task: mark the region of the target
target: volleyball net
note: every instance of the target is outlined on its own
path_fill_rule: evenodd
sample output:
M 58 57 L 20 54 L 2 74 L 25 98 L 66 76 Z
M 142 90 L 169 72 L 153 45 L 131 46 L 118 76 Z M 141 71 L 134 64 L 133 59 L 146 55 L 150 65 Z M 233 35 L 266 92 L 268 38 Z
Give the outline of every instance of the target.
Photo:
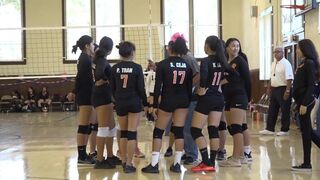
M 112 38 L 114 42 L 114 47 L 110 56 L 107 57 L 111 64 L 116 62 L 120 59 L 118 51 L 115 47 L 120 41 L 132 41 L 136 46 L 136 56 L 135 61 L 139 64 L 141 64 L 145 69 L 148 63 L 147 59 L 151 59 L 155 61 L 159 61 L 164 58 L 165 45 L 164 38 L 164 31 L 165 25 L 140 24 L 140 25 L 101 26 L 79 27 L 54 27 L 20 28 L 0 28 L 0 79 L 23 79 L 46 78 L 65 78 L 74 77 L 77 71 L 76 68 L 77 59 L 82 51 L 78 49 L 76 54 L 71 53 L 72 47 L 82 35 L 90 35 L 98 45 L 100 40 L 104 35 Z

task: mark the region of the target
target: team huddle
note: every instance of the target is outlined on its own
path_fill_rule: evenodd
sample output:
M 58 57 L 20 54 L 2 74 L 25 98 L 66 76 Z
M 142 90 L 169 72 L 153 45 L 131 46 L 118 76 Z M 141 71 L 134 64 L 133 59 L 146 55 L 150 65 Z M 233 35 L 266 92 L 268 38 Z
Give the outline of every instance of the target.
M 173 163 L 170 167 L 170 171 L 180 173 L 181 169 L 181 160 L 184 150 L 185 132 L 189 133 L 199 149 L 202 159 L 199 164 L 191 168 L 192 172 L 215 171 L 216 165 L 215 161 L 219 148 L 219 132 L 228 130 L 234 140 L 233 154 L 219 163 L 220 167 L 238 167 L 252 160 L 248 129 L 246 122 L 246 112 L 251 96 L 251 85 L 250 74 L 246 56 L 242 53 L 239 40 L 232 38 L 225 43 L 216 36 L 208 36 L 204 44 L 204 50 L 208 57 L 201 59 L 200 68 L 194 68 L 198 64 L 193 57 L 193 62 L 185 56 L 190 53 L 187 47 L 185 38 L 177 32 L 171 39 L 167 47 L 168 57 L 157 64 L 155 70 L 155 81 L 153 90 L 148 96 L 152 96 L 151 105 L 146 95 L 143 71 L 142 66 L 134 62 L 136 47 L 132 42 L 124 41 L 117 45 L 121 61 L 111 67 L 106 58 L 112 52 L 113 42 L 109 37 L 103 37 L 96 49 L 93 40 L 90 36 L 82 36 L 74 47 L 74 53 L 79 47 L 82 51 L 77 64 L 78 70 L 75 87 L 76 99 L 80 112 L 77 140 L 78 148 L 78 164 L 94 164 L 95 169 L 110 169 L 121 164 L 125 173 L 131 173 L 137 171 L 132 162 L 137 144 L 137 128 L 143 111 L 156 120 L 153 132 L 152 158 L 150 164 L 141 169 L 145 173 L 159 173 L 159 161 L 163 135 L 168 124 L 172 122 L 171 132 L 174 134 L 175 151 Z M 98 123 L 93 128 L 98 131 L 96 140 L 97 148 L 97 154 L 95 158 L 87 154 L 86 149 L 87 138 L 92 129 L 89 125 L 89 121 L 93 105 L 95 109 Z M 114 108 L 118 117 L 120 139 L 119 144 L 119 157 L 115 156 L 112 151 L 113 139 L 117 134 L 113 113 Z M 206 142 L 201 130 L 207 126 L 210 143 L 210 151 L 208 151 Z M 107 159 L 103 156 L 105 145 L 107 149 Z M 194 115 L 190 118 L 186 118 L 191 110 Z M 196 102 L 194 109 L 189 107 L 192 102 Z M 190 119 L 189 126 L 185 126 L 187 119 Z M 226 121 L 222 117 L 224 112 Z

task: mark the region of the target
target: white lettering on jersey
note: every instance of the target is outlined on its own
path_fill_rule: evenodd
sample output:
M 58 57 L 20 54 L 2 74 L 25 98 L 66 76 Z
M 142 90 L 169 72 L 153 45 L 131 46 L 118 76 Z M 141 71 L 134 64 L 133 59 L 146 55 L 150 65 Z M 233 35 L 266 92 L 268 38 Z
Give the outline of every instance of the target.
M 170 67 L 175 67 L 173 63 L 171 61 L 170 63 Z
M 134 68 L 122 68 L 122 73 L 132 73 L 133 69 Z
M 180 62 L 176 63 L 176 67 L 181 68 L 186 68 L 186 63 L 178 63 Z

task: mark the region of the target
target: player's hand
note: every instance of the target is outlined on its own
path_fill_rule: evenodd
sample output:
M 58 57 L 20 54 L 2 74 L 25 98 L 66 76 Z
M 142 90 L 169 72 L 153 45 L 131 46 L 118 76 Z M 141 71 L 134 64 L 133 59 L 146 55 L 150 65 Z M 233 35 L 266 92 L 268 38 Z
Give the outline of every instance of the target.
M 302 115 L 306 114 L 307 108 L 307 106 L 305 106 L 301 105 L 299 110 L 299 114 Z
M 205 88 L 199 87 L 197 93 L 200 97 L 201 96 L 205 95 L 208 89 L 209 88 Z

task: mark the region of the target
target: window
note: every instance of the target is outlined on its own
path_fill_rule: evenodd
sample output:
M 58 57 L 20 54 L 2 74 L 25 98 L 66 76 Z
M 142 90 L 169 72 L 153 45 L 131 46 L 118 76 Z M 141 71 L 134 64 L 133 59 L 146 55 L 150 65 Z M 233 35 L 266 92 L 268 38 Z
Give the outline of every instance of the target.
M 170 25 L 165 28 L 165 40 L 167 44 L 170 39 L 171 35 L 177 32 L 183 33 L 188 40 L 193 38 L 193 41 L 188 42 L 190 48 L 192 48 L 195 57 L 202 57 L 206 56 L 203 49 L 205 40 L 208 36 L 213 35 L 218 36 L 219 28 L 219 17 L 220 11 L 219 6 L 220 0 L 203 0 L 199 1 L 193 0 L 164 0 L 164 22 L 166 25 Z
M 120 0 L 95 0 L 96 4 L 95 8 L 96 10 L 96 26 L 98 26 L 98 27 L 96 30 L 96 39 L 97 45 L 103 36 L 107 36 L 111 38 L 114 42 L 114 46 L 120 43 L 121 37 L 121 31 L 120 27 L 110 27 L 111 26 L 117 26 L 121 24 L 121 13 Z M 108 59 L 118 59 L 120 58 L 118 53 L 114 48 L 112 52 L 108 57 Z M 105 28 L 100 27 L 100 29 L 99 26 L 110 26 Z
M 188 0 L 165 0 L 164 3 L 164 18 L 165 22 L 164 23 L 170 26 L 165 28 L 165 41 L 166 45 L 170 40 L 171 36 L 172 35 L 177 32 L 184 34 L 184 35 L 188 40 L 189 32 L 189 7 Z
M 22 28 L 24 25 L 24 13 L 23 15 L 24 10 L 23 1 L 19 0 L 0 0 L 0 20 L 2 28 L 8 28 L 8 30 L 0 30 L 0 63 L 15 63 L 13 64 L 21 63 L 25 63 L 24 56 L 24 32 L 20 29 L 14 29 L 17 28 Z
M 269 80 L 270 78 L 270 74 L 271 64 L 273 59 L 272 50 L 272 31 L 273 27 L 272 18 L 272 11 L 273 13 L 272 7 L 269 7 L 262 12 L 260 16 L 259 29 L 259 39 L 260 59 L 259 80 Z
M 90 26 L 91 24 L 91 1 L 89 0 L 66 0 L 66 5 L 65 3 L 66 11 L 66 24 L 64 24 L 68 27 L 77 26 Z M 89 27 L 87 28 L 68 28 L 66 31 L 66 60 L 76 60 L 79 56 L 81 52 L 78 50 L 76 54 L 72 54 L 72 46 L 76 44 L 77 40 L 83 35 L 90 35 L 91 37 L 91 31 Z
M 73 45 L 75 45 L 77 40 L 83 35 L 90 35 L 98 45 L 100 40 L 104 36 L 108 36 L 114 40 L 114 44 L 120 43 L 121 35 L 120 27 L 118 27 L 121 23 L 121 13 L 120 0 L 97 0 L 93 1 L 89 0 L 65 0 L 66 21 L 65 25 L 68 27 L 66 33 L 66 38 L 65 36 L 66 43 L 64 44 L 68 47 L 65 48 L 66 52 L 66 62 L 75 62 L 81 53 L 78 48 L 77 54 L 72 54 L 71 50 Z M 116 51 L 113 51 L 109 58 L 118 58 Z M 93 26 L 94 24 L 98 28 L 91 28 L 88 26 Z M 71 28 L 75 26 L 86 28 Z M 106 27 L 100 27 L 102 26 L 108 26 Z M 109 27 L 111 26 L 117 26 L 115 27 Z
M 197 57 L 205 57 L 206 55 L 204 51 L 204 43 L 207 37 L 212 35 L 219 36 L 218 32 L 219 30 L 219 18 L 218 20 L 219 15 L 218 0 L 206 0 L 196 1 L 194 0 L 194 52 L 194 56 Z

